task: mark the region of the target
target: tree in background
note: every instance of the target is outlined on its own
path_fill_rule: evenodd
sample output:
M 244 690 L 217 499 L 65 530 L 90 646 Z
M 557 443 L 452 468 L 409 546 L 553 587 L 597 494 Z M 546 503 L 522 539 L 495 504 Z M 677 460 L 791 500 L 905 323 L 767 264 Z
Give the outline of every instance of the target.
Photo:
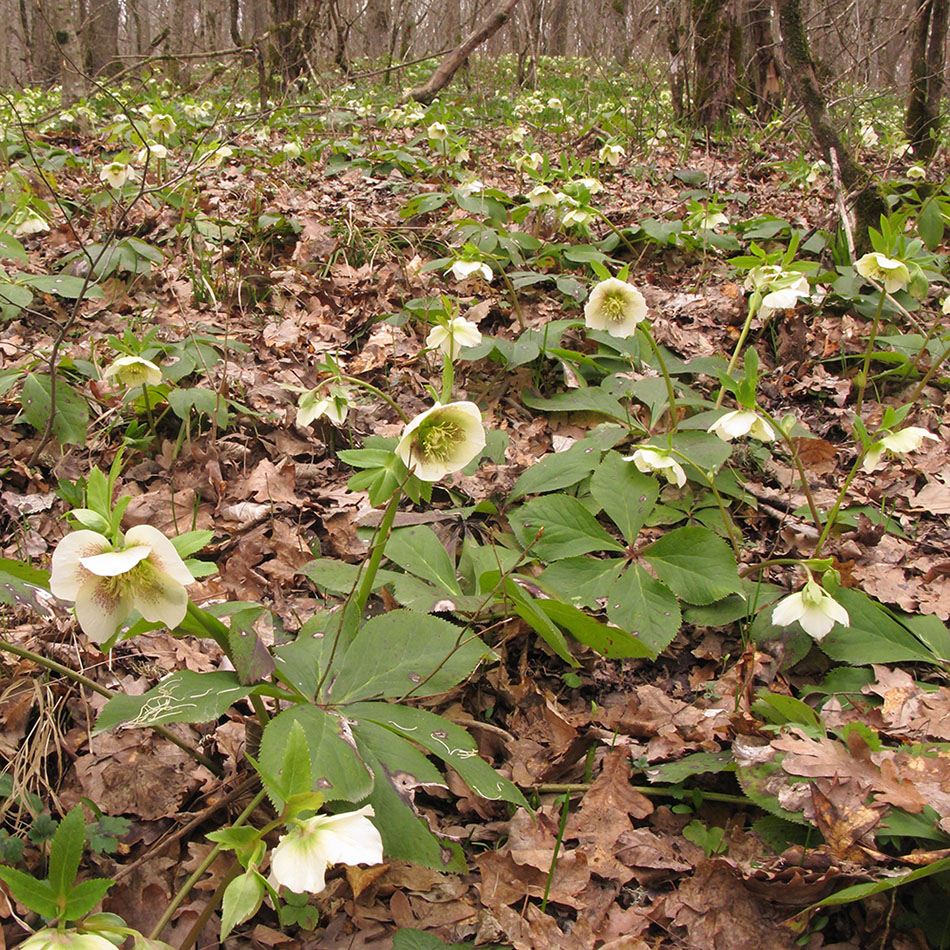
M 913 33 L 914 41 L 911 62 L 910 93 L 905 120 L 905 131 L 916 157 L 923 161 L 929 161 L 935 153 L 940 125 L 940 105 L 943 91 L 948 17 L 948 0 L 917 0 Z

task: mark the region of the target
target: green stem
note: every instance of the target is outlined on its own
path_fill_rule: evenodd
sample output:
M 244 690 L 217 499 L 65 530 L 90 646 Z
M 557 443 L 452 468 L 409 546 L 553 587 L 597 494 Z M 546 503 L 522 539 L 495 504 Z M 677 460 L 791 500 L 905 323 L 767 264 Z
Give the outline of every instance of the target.
M 124 694 L 114 692 L 104 687 L 82 674 L 60 663 L 0 638 L 0 650 L 30 661 L 53 672 L 58 673 L 87 688 L 108 698 Z M 219 778 L 224 772 L 219 765 L 199 751 L 193 748 L 161 725 L 150 726 L 155 732 L 174 744 Z
M 586 793 L 592 786 L 586 783 L 543 783 L 531 788 L 540 794 Z M 667 797 L 677 799 L 681 799 L 688 790 L 677 787 L 665 786 L 648 786 L 630 785 L 629 788 L 648 797 Z M 749 799 L 743 796 L 724 793 L 718 793 L 701 790 L 702 799 L 742 805 L 749 805 Z
M 148 383 L 142 385 L 142 392 L 146 416 L 149 426 L 153 436 L 157 436 L 156 428 L 148 393 Z
M 820 536 L 816 544 L 813 557 L 819 557 L 830 532 L 835 524 L 842 505 L 852 482 L 866 453 L 861 452 L 855 461 L 840 490 L 833 507 L 829 513 Z
M 502 266 L 500 268 L 500 274 L 511 297 L 513 308 L 521 330 L 525 330 L 526 326 L 517 295 L 508 275 Z
M 149 936 L 150 940 L 158 940 L 162 931 L 171 921 L 175 913 L 187 897 L 192 889 L 212 864 L 222 849 L 222 845 L 217 842 L 211 850 L 174 896 L 160 919 L 153 928 Z M 262 788 L 232 824 L 232 828 L 239 827 L 246 823 L 254 811 L 266 796 L 266 791 Z
M 927 372 L 916 387 L 907 401 L 912 404 L 916 402 L 925 387 L 944 363 L 950 356 L 950 345 L 948 345 L 938 359 Z
M 750 302 L 748 313 L 724 375 L 730 376 L 735 368 L 751 328 L 751 323 L 758 308 L 758 303 L 753 307 L 752 303 L 755 303 L 755 294 Z M 717 399 L 715 407 L 717 409 L 721 408 L 725 393 L 725 387 L 721 387 Z
M 392 398 L 378 388 L 367 382 L 358 378 L 349 376 L 344 374 L 340 374 L 339 379 L 345 381 L 362 388 L 380 398 L 393 408 L 404 422 L 408 422 L 409 419 Z
M 569 814 L 570 798 L 569 793 L 565 792 L 563 796 L 560 820 L 556 840 L 541 902 L 541 912 L 545 914 L 550 890 L 557 865 L 558 858 Z
M 638 325 L 647 339 L 655 356 L 666 385 L 668 398 L 668 409 L 671 425 L 671 432 L 675 432 L 678 426 L 676 400 L 672 380 L 661 352 L 651 332 L 644 322 Z
M 635 258 L 639 258 L 641 254 L 629 240 L 613 223 L 603 212 L 596 208 L 590 208 L 603 220 L 618 238 L 621 242 L 625 244 L 628 249 Z
M 790 457 L 798 475 L 802 490 L 805 495 L 811 516 L 816 528 L 820 529 L 822 525 L 822 520 L 810 488 L 805 471 L 798 452 L 790 437 L 778 423 L 772 415 L 758 407 L 756 411 L 769 422 L 774 432 L 778 434 L 786 446 Z
M 860 414 L 867 385 L 870 363 L 876 337 L 882 315 L 886 292 L 882 286 L 879 291 L 880 295 L 877 309 L 873 321 L 866 350 L 864 355 L 863 366 L 858 381 L 858 391 L 855 406 L 855 414 Z
M 455 341 L 452 335 L 449 339 L 451 350 L 450 354 L 443 354 L 443 366 L 441 396 L 441 403 L 444 404 L 451 401 L 454 384 L 454 370 L 453 359 L 455 347 Z

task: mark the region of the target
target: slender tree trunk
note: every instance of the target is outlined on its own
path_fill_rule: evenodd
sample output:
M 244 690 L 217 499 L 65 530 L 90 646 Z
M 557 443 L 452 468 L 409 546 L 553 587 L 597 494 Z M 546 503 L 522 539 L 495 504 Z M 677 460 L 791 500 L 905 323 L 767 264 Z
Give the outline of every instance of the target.
M 814 138 L 825 160 L 837 165 L 843 185 L 854 194 L 856 250 L 863 251 L 869 247 L 868 227 L 877 225 L 880 216 L 886 209 L 877 187 L 869 174 L 854 158 L 828 119 L 825 102 L 817 78 L 801 16 L 800 0 L 776 0 L 783 41 L 783 51 L 789 76 L 810 124 Z
M 567 56 L 569 23 L 568 10 L 568 0 L 555 0 L 551 5 L 548 20 L 550 26 L 547 33 L 546 52 L 553 56 Z
M 426 83 L 411 90 L 406 97 L 427 104 L 431 103 L 441 89 L 448 84 L 473 51 L 487 39 L 493 35 L 506 23 L 513 8 L 519 0 L 503 0 L 499 6 L 478 29 L 474 30 L 464 41 L 443 60 Z
M 391 10 L 389 0 L 368 0 L 365 14 L 366 22 L 365 47 L 366 55 L 371 59 L 377 59 L 383 55 L 389 43 L 391 27 Z
M 754 60 L 752 68 L 756 109 L 756 115 L 761 120 L 767 120 L 781 103 L 782 87 L 779 67 L 775 54 L 775 41 L 772 26 L 772 15 L 771 0 L 748 0 L 746 11 Z
M 671 94 L 674 115 L 678 121 L 685 117 L 689 96 L 687 81 L 685 51 L 684 46 L 685 34 L 678 0 L 667 3 L 665 31 L 666 44 L 670 62 L 669 67 Z
M 695 91 L 693 107 L 693 119 L 705 129 L 710 130 L 725 123 L 728 119 L 730 108 L 735 101 L 736 81 L 736 25 L 729 0 L 691 0 L 690 9 L 694 34 L 695 76 Z
M 118 33 L 120 9 L 118 0 L 90 0 L 84 19 L 83 37 L 86 54 L 85 61 L 88 72 L 94 76 L 108 76 L 117 71 L 121 66 L 118 56 Z
M 945 55 L 948 15 L 948 0 L 918 0 L 914 30 L 914 43 L 911 62 L 910 93 L 905 119 L 905 131 L 911 143 L 915 157 L 922 161 L 929 161 L 936 151 L 940 126 L 940 105 L 944 81 Z
M 53 0 L 50 11 L 52 16 L 51 25 L 54 29 L 54 38 L 58 49 L 60 76 L 62 87 L 62 103 L 67 108 L 78 102 L 86 93 L 82 48 L 76 27 L 76 18 L 77 12 L 71 0 Z

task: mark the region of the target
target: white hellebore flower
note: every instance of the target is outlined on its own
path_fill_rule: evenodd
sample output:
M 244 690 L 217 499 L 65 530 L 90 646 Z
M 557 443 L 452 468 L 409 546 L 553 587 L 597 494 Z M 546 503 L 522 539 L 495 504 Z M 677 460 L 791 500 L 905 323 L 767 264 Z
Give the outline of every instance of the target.
M 630 456 L 624 457 L 624 461 L 633 461 L 637 469 L 644 474 L 655 473 L 663 475 L 667 481 L 681 488 L 686 483 L 686 473 L 680 464 L 668 451 L 649 447 L 641 447 Z
M 871 473 L 882 467 L 882 460 L 886 453 L 897 455 L 919 450 L 924 439 L 930 439 L 934 441 L 940 441 L 938 437 L 922 427 L 910 426 L 896 432 L 887 434 L 871 446 L 862 462 L 861 468 L 867 473 Z
M 481 276 L 485 281 L 490 282 L 494 276 L 490 266 L 486 263 L 477 261 L 455 260 L 448 269 L 456 280 L 460 281 L 464 281 L 475 275 Z
M 728 442 L 742 436 L 749 435 L 763 442 L 774 440 L 775 435 L 770 424 L 755 412 L 747 409 L 741 409 L 728 412 L 721 417 L 708 427 L 707 432 L 714 433 L 722 440 Z
M 609 143 L 602 146 L 598 153 L 598 158 L 601 163 L 605 162 L 613 166 L 617 166 L 626 153 L 622 145 Z
M 557 194 L 548 186 L 543 184 L 539 184 L 532 189 L 527 195 L 528 201 L 531 207 L 556 206 L 558 202 Z
M 349 406 L 346 392 L 335 386 L 327 397 L 317 398 L 317 391 L 312 391 L 305 393 L 300 397 L 296 418 L 296 424 L 302 426 L 307 425 L 324 416 L 335 425 L 340 426 L 344 424 L 348 411 Z
M 169 135 L 176 131 L 177 125 L 173 117 L 169 114 L 159 113 L 154 113 L 149 120 L 149 126 L 152 133 L 157 135 L 161 133 Z
M 772 625 L 783 627 L 788 626 L 797 621 L 805 631 L 816 640 L 820 640 L 830 632 L 836 622 L 849 627 L 849 616 L 846 610 L 815 581 L 810 579 L 803 589 L 781 600 L 772 611 Z
M 461 470 L 480 454 L 487 443 L 480 411 L 474 403 L 466 401 L 443 404 L 438 403 L 413 419 L 405 427 L 395 452 L 416 477 L 424 481 L 436 481 L 445 475 Z
M 87 933 L 81 934 L 73 930 L 44 929 L 36 932 L 18 946 L 24 950 L 115 950 L 115 945 L 111 943 L 104 937 L 95 933 Z
M 279 841 L 271 856 L 271 881 L 278 886 L 284 886 L 296 893 L 319 893 L 325 889 L 325 873 L 329 865 L 338 863 L 354 866 L 360 864 L 376 865 L 383 862 L 383 847 L 380 833 L 369 819 L 375 813 L 371 805 L 357 810 L 333 815 L 317 815 L 311 818 L 294 820 L 291 828 Z
M 766 319 L 776 310 L 789 310 L 794 309 L 800 299 L 808 298 L 811 294 L 811 289 L 806 277 L 802 275 L 787 286 L 777 288 L 764 296 L 760 305 L 759 314 L 762 319 Z
M 872 147 L 878 144 L 879 137 L 872 125 L 867 125 L 861 129 L 859 137 L 861 144 L 867 147 Z
M 902 261 L 892 259 L 879 252 L 869 252 L 861 257 L 854 265 L 855 270 L 864 277 L 873 279 L 884 284 L 887 293 L 893 293 L 907 285 L 910 280 L 908 268 Z
M 123 356 L 113 361 L 103 374 L 103 378 L 118 377 L 119 381 L 128 387 L 133 388 L 147 384 L 154 386 L 161 382 L 162 372 L 160 368 L 149 360 L 136 356 Z
M 647 305 L 641 292 L 628 283 L 615 278 L 609 278 L 597 284 L 591 292 L 584 310 L 586 325 L 590 328 L 605 331 L 610 335 L 616 337 L 627 337 L 634 333 L 638 323 L 644 319 L 647 313 Z
M 117 189 L 121 187 L 135 178 L 135 171 L 132 165 L 119 161 L 114 161 L 103 166 L 99 174 L 99 180 L 104 182 Z
M 906 172 L 906 176 L 908 179 L 917 181 L 922 180 L 926 177 L 926 171 L 924 167 L 920 165 L 911 165 Z
M 451 319 L 446 326 L 438 325 L 432 328 L 426 338 L 426 349 L 439 349 L 453 361 L 462 347 L 473 347 L 481 344 L 482 336 L 477 325 L 463 317 L 458 316 Z
M 197 163 L 198 166 L 205 166 L 209 168 L 216 168 L 233 155 L 233 151 L 228 145 L 218 145 L 212 147 L 200 157 Z
M 89 638 L 98 643 L 109 639 L 135 609 L 149 622 L 160 622 L 172 630 L 181 623 L 187 611 L 188 597 L 185 587 L 195 580 L 170 541 L 154 526 L 137 524 L 126 533 L 123 547 L 117 550 L 102 534 L 89 530 L 75 531 L 63 538 L 54 551 L 51 564 L 50 589 L 55 597 L 75 602 L 77 621 Z
M 32 209 L 26 209 L 22 216 L 15 225 L 14 235 L 17 237 L 26 236 L 43 232 L 50 231 L 49 225 L 43 217 L 37 212 Z M 12 220 L 16 221 L 16 217 Z
M 537 171 L 543 163 L 544 159 L 543 155 L 537 151 L 532 153 L 525 153 L 516 163 L 522 167 L 527 168 L 533 171 Z
M 281 150 L 285 159 L 292 161 L 298 159 L 302 154 L 302 148 L 297 142 L 288 142 L 283 145 Z
M 162 160 L 167 159 L 169 152 L 168 148 L 162 144 L 158 143 L 149 143 L 139 151 L 136 156 L 136 161 L 140 163 L 145 163 L 148 158 Z
M 447 139 L 448 135 L 448 129 L 442 122 L 434 122 L 427 128 L 427 135 L 430 140 L 437 141 L 443 141 Z

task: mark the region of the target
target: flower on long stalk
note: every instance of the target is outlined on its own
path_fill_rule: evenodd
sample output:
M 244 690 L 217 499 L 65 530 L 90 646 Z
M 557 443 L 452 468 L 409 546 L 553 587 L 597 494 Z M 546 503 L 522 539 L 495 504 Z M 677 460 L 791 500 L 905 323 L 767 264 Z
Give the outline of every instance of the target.
M 775 440 L 775 434 L 770 424 L 755 411 L 747 409 L 741 409 L 727 412 L 708 427 L 707 432 L 714 433 L 723 441 L 732 441 L 736 438 L 749 435 L 762 442 Z
M 125 162 L 118 161 L 114 161 L 103 166 L 99 174 L 99 179 L 115 189 L 120 188 L 129 182 L 135 180 L 135 170 L 132 165 Z
M 116 548 L 105 536 L 90 530 L 78 530 L 64 537 L 57 546 L 52 557 L 50 588 L 53 595 L 67 601 L 74 601 L 77 619 L 83 631 L 95 642 L 103 642 L 111 638 L 122 623 L 136 610 L 148 621 L 161 623 L 173 630 L 181 623 L 187 611 L 188 597 L 185 587 L 194 582 L 194 578 L 170 541 L 154 526 L 137 524 L 127 532 L 122 546 Z
M 479 261 L 471 261 L 458 259 L 454 261 L 446 271 L 450 271 L 455 279 L 461 282 L 466 280 L 473 276 L 480 276 L 487 282 L 491 282 L 493 275 L 492 269 L 487 263 Z
M 887 293 L 892 293 L 905 287 L 910 281 L 909 269 L 903 261 L 892 259 L 879 252 L 869 252 L 854 263 L 854 268 L 860 275 L 883 284 Z
M 133 388 L 147 384 L 154 386 L 162 380 L 162 371 L 157 365 L 146 359 L 136 356 L 126 356 L 115 359 L 103 373 L 105 379 L 117 377 L 121 383 L 128 387 Z
M 850 619 L 846 610 L 813 579 L 809 578 L 803 589 L 786 597 L 775 606 L 772 613 L 772 623 L 776 626 L 788 626 L 797 621 L 805 632 L 817 640 L 821 640 L 837 623 L 849 627 Z
M 648 474 L 653 473 L 662 474 L 666 481 L 680 488 L 685 484 L 687 477 L 682 465 L 673 457 L 669 451 L 648 446 L 639 447 L 631 456 L 624 457 L 624 461 L 633 461 L 636 467 L 641 473 Z
M 376 865 L 383 862 L 383 847 L 380 833 L 369 819 L 375 814 L 371 805 L 357 810 L 333 815 L 318 815 L 308 819 L 294 819 L 288 833 L 281 837 L 271 856 L 271 882 L 277 886 L 283 885 L 295 893 L 318 893 L 325 889 L 325 872 L 332 863 L 353 866 L 360 864 Z
M 325 417 L 332 423 L 339 426 L 344 424 L 349 409 L 349 395 L 346 390 L 338 386 L 332 386 L 326 396 L 318 399 L 319 390 L 312 390 L 305 393 L 299 398 L 296 419 L 296 423 L 301 426 L 310 424 L 318 418 Z
M 425 341 L 427 350 L 438 348 L 454 362 L 462 347 L 474 347 L 481 343 L 482 335 L 476 324 L 459 315 L 448 321 L 446 325 L 438 325 L 432 328 L 428 334 Z
M 922 427 L 909 426 L 896 432 L 888 433 L 870 447 L 861 464 L 862 469 L 867 473 L 871 473 L 883 467 L 883 460 L 886 455 L 900 455 L 919 450 L 924 439 L 940 441 L 938 437 Z
M 419 480 L 434 482 L 446 475 L 461 470 L 480 454 L 487 443 L 480 410 L 473 402 L 460 401 L 443 404 L 437 404 L 417 416 L 406 425 L 395 451 L 397 455 Z
M 644 319 L 647 313 L 647 305 L 642 293 L 630 284 L 616 278 L 607 278 L 596 285 L 591 292 L 584 310 L 586 324 L 589 328 L 605 331 L 610 335 L 616 337 L 628 337 L 634 333 L 637 325 Z

